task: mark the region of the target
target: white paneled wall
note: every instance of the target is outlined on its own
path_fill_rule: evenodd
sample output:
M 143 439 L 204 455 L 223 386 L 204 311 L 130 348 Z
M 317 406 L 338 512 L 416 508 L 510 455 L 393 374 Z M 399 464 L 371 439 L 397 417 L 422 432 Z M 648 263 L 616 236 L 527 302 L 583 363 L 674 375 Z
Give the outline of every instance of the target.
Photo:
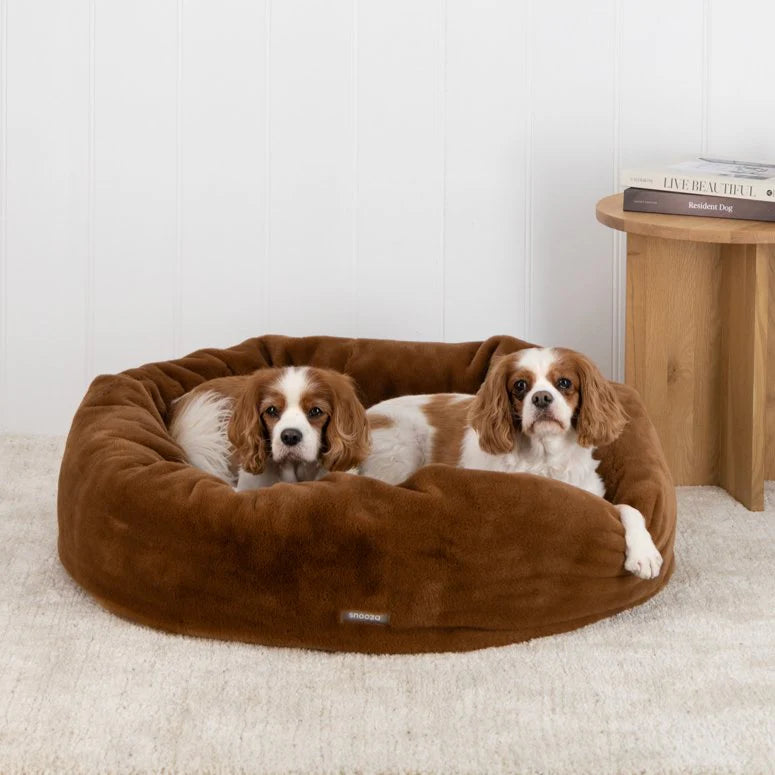
M 242 339 L 268 327 L 270 320 L 265 298 L 268 221 L 268 172 L 267 51 L 268 17 L 265 3 L 200 0 L 187 0 L 179 15 L 179 88 L 177 94 L 178 126 L 178 234 L 174 307 L 175 319 L 172 352 L 176 354 L 191 352 L 207 341 L 219 346 Z
M 649 3 L 491 0 L 132 0 L 0 0 L 0 431 L 63 432 L 87 384 L 96 374 L 178 356 L 202 346 L 226 346 L 263 332 L 461 341 L 502 333 L 584 349 L 612 376 L 622 377 L 624 259 L 623 239 L 595 222 L 595 201 L 615 190 L 622 166 L 702 152 L 772 161 L 775 157 L 775 74 L 770 43 L 775 5 L 765 0 L 653 0 Z

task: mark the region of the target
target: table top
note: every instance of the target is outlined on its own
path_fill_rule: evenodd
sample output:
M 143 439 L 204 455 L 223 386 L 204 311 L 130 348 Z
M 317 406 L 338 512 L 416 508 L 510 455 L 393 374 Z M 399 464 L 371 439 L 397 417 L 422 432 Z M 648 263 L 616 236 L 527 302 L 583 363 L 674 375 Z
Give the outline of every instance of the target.
M 596 208 L 596 219 L 605 225 L 618 230 L 641 235 L 668 239 L 727 244 L 752 244 L 775 243 L 775 222 L 771 222 L 647 213 L 627 212 L 622 210 L 623 194 L 617 194 L 600 199 Z

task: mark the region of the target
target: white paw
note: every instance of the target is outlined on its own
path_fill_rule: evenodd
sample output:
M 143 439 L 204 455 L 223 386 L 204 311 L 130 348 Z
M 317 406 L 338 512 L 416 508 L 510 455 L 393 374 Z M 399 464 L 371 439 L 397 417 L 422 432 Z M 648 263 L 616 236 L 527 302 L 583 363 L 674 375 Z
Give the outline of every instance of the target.
M 658 577 L 663 562 L 662 557 L 648 533 L 644 531 L 644 533 L 627 538 L 626 555 L 624 567 L 629 572 L 642 579 L 652 579 Z

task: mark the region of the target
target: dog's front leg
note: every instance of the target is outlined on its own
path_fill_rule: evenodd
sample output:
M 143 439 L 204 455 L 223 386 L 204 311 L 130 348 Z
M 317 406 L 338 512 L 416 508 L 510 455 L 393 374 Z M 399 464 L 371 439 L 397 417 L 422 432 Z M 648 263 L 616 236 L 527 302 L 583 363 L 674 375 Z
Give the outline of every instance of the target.
M 270 486 L 278 481 L 277 475 L 266 471 L 258 475 L 250 473 L 240 467 L 239 472 L 237 485 L 234 489 L 239 492 L 242 491 L 258 489 Z
M 626 551 L 624 567 L 628 571 L 640 578 L 647 579 L 656 578 L 659 574 L 663 560 L 646 527 L 644 518 L 640 511 L 628 505 L 620 504 L 615 506 L 619 512 L 625 532 Z

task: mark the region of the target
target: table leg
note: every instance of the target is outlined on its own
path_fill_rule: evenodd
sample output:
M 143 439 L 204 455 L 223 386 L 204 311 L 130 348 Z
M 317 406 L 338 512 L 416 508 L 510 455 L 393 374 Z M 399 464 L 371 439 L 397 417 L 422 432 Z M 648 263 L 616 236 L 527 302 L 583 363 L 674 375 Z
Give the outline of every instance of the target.
M 765 465 L 764 474 L 765 480 L 775 480 L 775 246 L 770 246 L 769 261 L 769 294 L 768 298 L 769 320 L 767 338 L 767 375 L 766 380 L 767 388 L 765 412 Z
M 676 485 L 719 484 L 719 422 L 720 346 L 719 295 L 721 272 L 719 245 L 672 240 L 627 234 L 626 382 L 638 390 L 659 436 Z
M 764 507 L 765 434 L 765 414 L 767 383 L 769 269 L 773 248 L 767 245 L 724 245 L 721 249 L 722 276 L 721 289 L 721 382 L 720 449 L 719 472 L 721 485 L 750 510 L 761 511 Z

